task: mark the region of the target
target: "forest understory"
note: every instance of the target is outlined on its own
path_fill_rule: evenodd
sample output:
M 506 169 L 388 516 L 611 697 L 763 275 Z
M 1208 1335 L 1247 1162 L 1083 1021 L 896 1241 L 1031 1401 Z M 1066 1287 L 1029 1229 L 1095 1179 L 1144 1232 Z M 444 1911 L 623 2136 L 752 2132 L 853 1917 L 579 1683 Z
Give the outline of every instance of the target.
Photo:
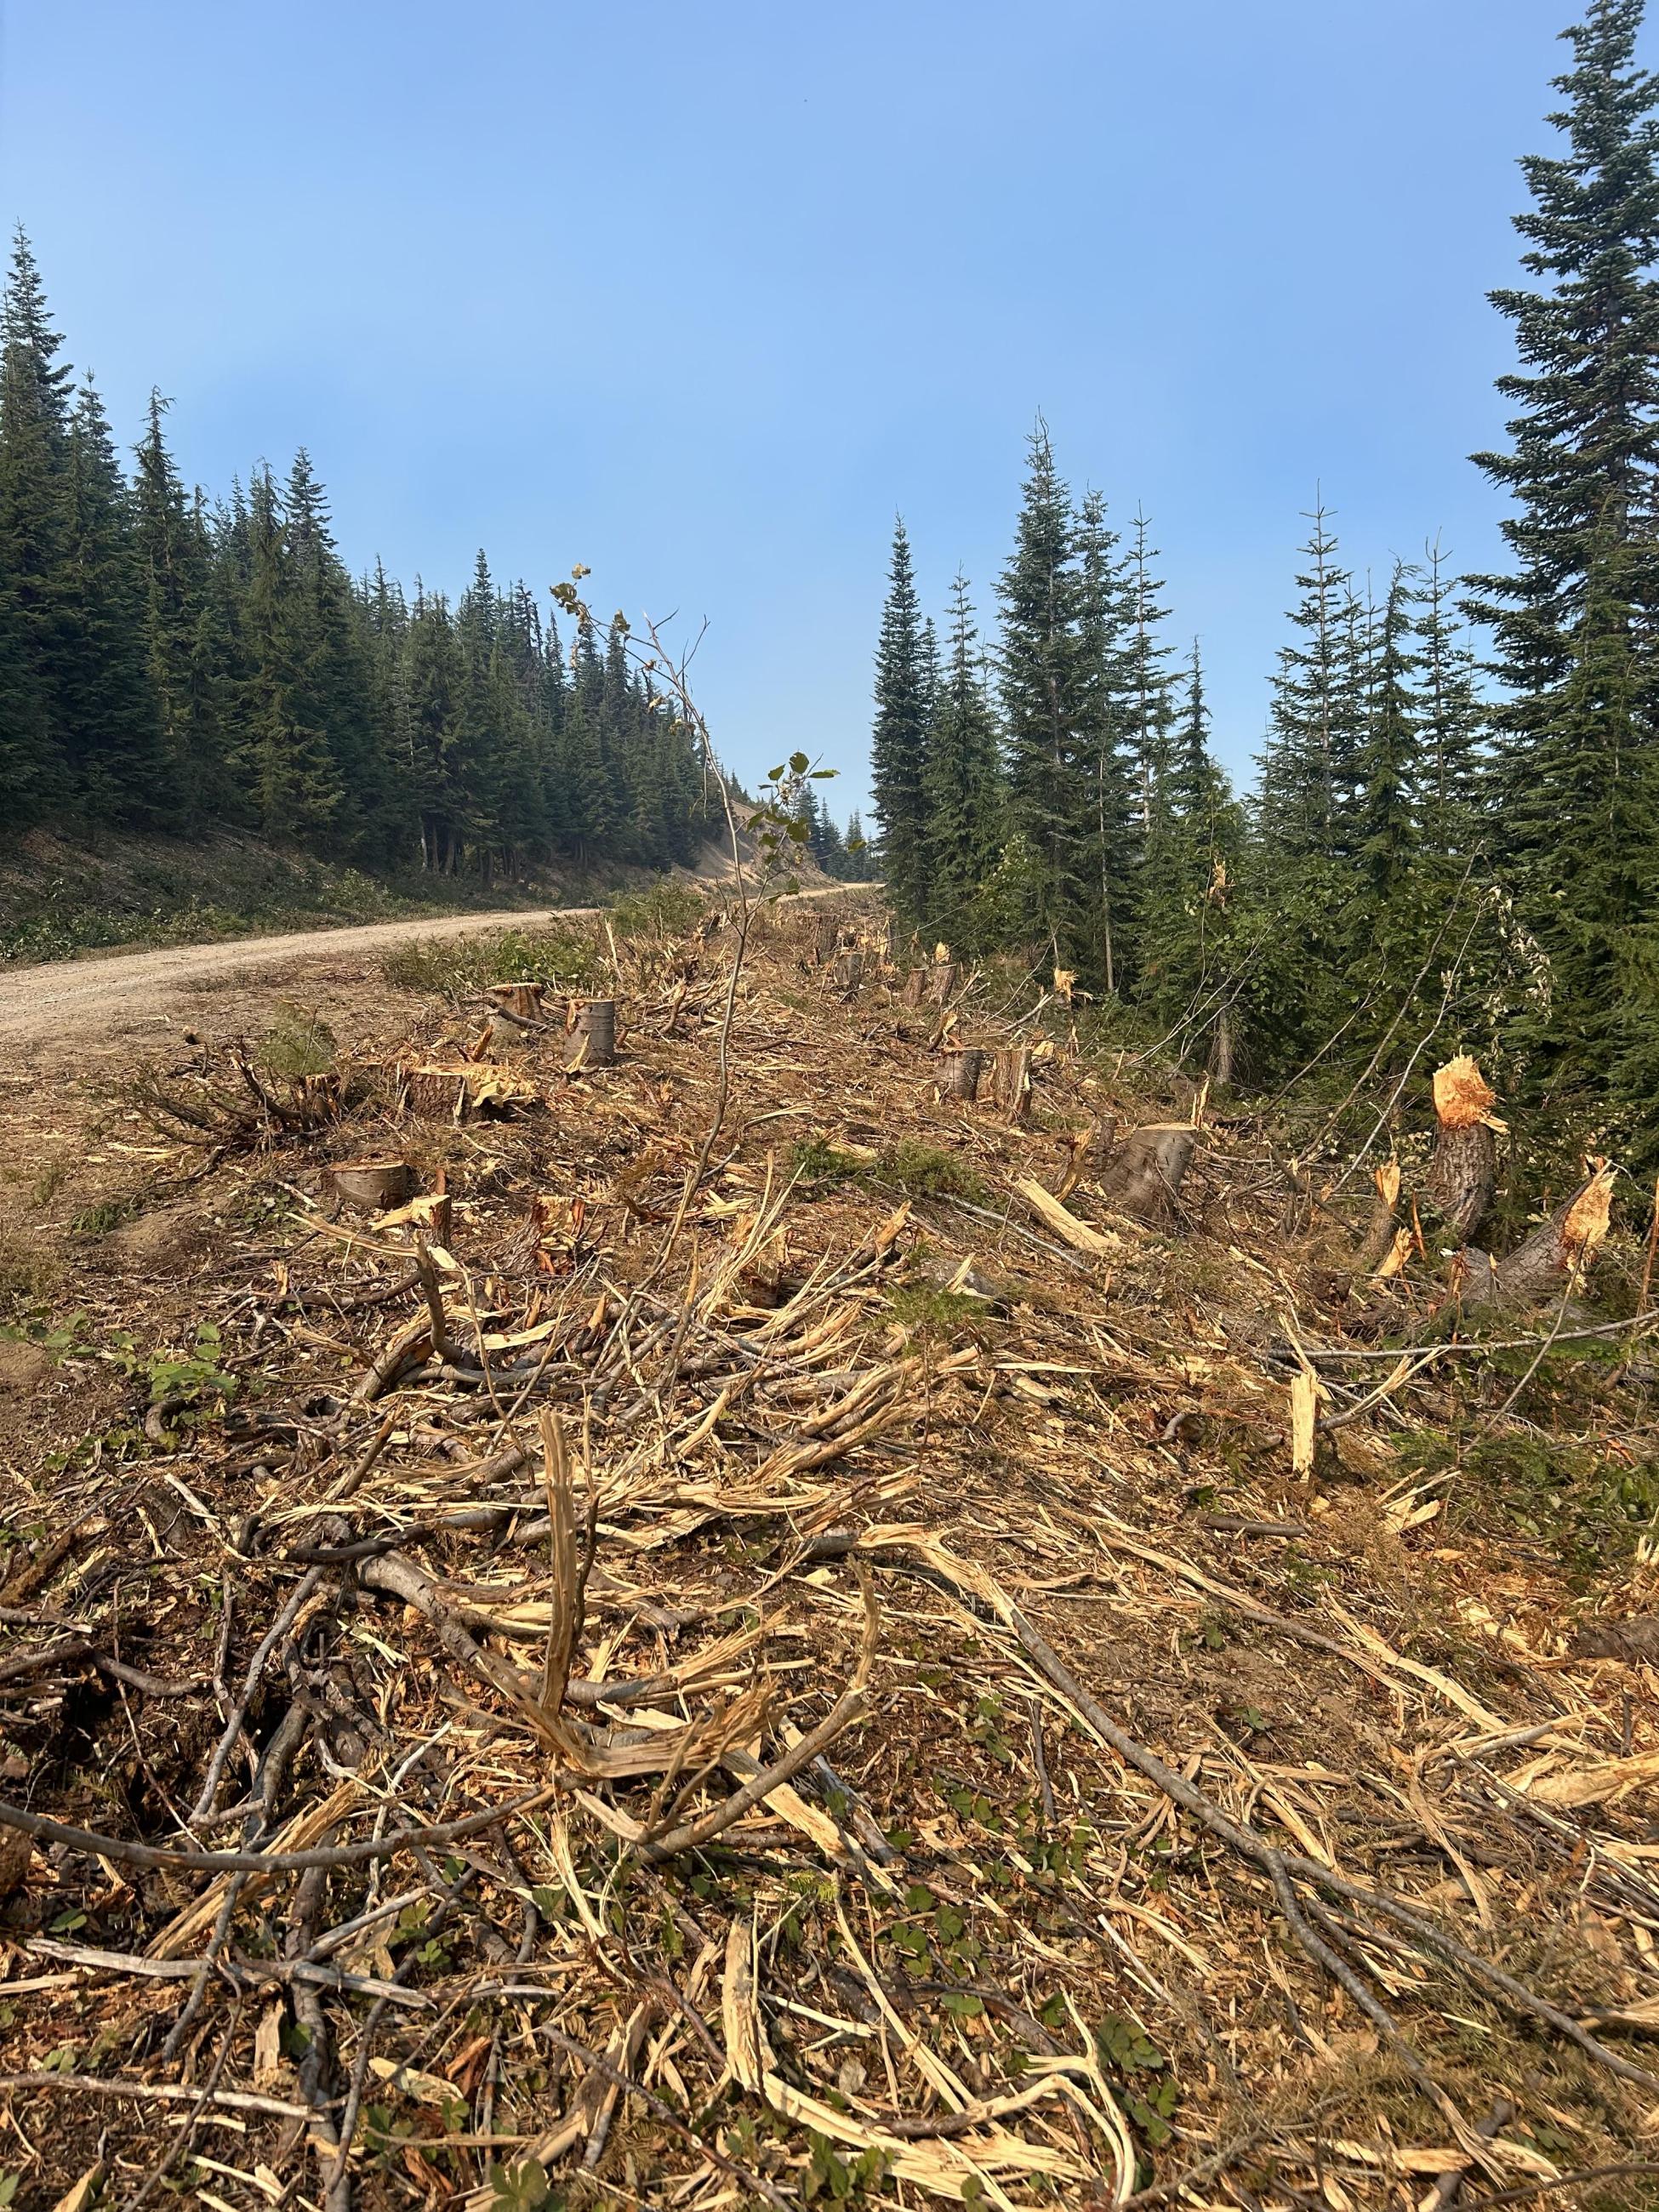
M 1489 1262 L 1478 1243 L 1510 1138 L 1468 1064 L 1377 1090 L 1340 1144 L 1097 1039 L 1085 1012 L 1008 963 L 893 963 L 878 895 L 744 908 L 725 890 L 682 930 L 666 908 L 540 934 L 502 975 L 482 941 L 420 948 L 315 988 L 240 980 L 203 993 L 175 1043 L 87 1066 L 66 1043 L 33 1048 L 8 1094 L 0 1283 L 0 2202 L 35 2212 L 187 2203 L 252 2207 L 1176 2204 L 1243 2209 L 1651 2205 L 1659 2193 L 1658 1466 L 1648 1221 L 1624 1222 L 1606 1173 L 1506 1203 Z

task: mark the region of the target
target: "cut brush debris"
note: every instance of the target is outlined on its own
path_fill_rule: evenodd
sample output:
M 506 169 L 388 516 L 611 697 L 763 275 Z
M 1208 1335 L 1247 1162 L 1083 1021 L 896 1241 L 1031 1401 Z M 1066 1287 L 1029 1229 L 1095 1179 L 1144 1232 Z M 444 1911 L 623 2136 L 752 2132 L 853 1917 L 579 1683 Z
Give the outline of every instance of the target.
M 1071 1004 L 894 946 L 878 899 L 853 895 L 583 951 L 579 1000 L 556 974 L 506 975 L 453 1000 L 340 978 L 297 1073 L 234 1033 L 128 1073 L 100 1101 L 100 1150 L 143 1176 L 15 1307 L 30 1395 L 1 1399 L 12 1477 L 0 1592 L 0 2015 L 7 2029 L 0 2181 L 17 2205 L 404 2206 L 1183 2205 L 1281 2212 L 1563 2203 L 1637 2208 L 1659 2196 L 1659 1759 L 1654 1620 L 1659 1463 L 1645 1297 L 1593 1312 L 1641 1271 L 1602 1162 L 1501 1249 L 1492 1229 L 1499 1103 L 1467 1058 L 1407 1094 L 1421 1151 L 1383 1164 L 1292 1158 L 1272 1124 L 1080 1044 Z M 175 1242 L 141 1266 L 132 1231 L 164 1218 Z

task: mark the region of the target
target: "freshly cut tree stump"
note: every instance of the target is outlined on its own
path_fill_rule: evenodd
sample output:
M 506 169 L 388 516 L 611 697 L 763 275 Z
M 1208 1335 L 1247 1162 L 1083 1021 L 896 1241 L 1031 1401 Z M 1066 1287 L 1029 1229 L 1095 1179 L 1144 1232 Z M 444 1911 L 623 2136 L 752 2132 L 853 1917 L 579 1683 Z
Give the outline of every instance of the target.
M 1472 1239 L 1490 1212 L 1494 1194 L 1497 1156 L 1494 1132 L 1504 1126 L 1491 1115 L 1496 1095 L 1484 1080 L 1473 1057 L 1461 1054 L 1437 1070 L 1433 1078 L 1433 1096 L 1439 1129 L 1426 1187 L 1462 1241 Z
M 486 995 L 496 1008 L 526 1024 L 538 1024 L 547 1020 L 544 1001 L 545 986 L 538 981 L 500 982 L 489 987 Z
M 566 1066 L 586 1068 L 609 1066 L 615 1060 L 615 1000 L 608 999 L 572 1000 L 569 1003 L 567 1027 Z
M 834 959 L 840 945 L 841 928 L 838 921 L 828 917 L 819 918 L 815 938 L 815 963 L 821 968 L 829 966 Z
M 471 1093 L 466 1069 L 428 1065 L 403 1066 L 398 1070 L 401 1103 L 411 1113 L 422 1119 L 462 1121 L 471 1110 Z
M 943 1056 L 942 1090 L 946 1096 L 966 1101 L 976 1098 L 986 1054 L 981 1048 L 958 1047 L 947 1051 Z
M 956 962 L 942 961 L 934 963 L 929 974 L 927 996 L 932 1004 L 941 1007 L 947 1006 L 959 986 L 961 970 Z
M 1599 1162 L 1587 1182 L 1520 1246 L 1498 1261 L 1474 1247 L 1459 1253 L 1455 1270 L 1465 1304 L 1539 1304 L 1564 1292 L 1583 1276 L 1607 1230 L 1615 1169 Z
M 914 967 L 908 972 L 899 994 L 901 1005 L 908 1008 L 917 1008 L 921 1006 L 927 990 L 930 969 L 925 967 Z
M 1016 1046 L 997 1049 L 993 1069 L 993 1097 L 995 1103 L 1012 1121 L 1022 1122 L 1030 1119 L 1032 1100 L 1030 1048 Z
M 337 1192 L 343 1201 L 362 1211 L 380 1212 L 404 1205 L 412 1196 L 415 1181 L 414 1170 L 408 1161 L 397 1158 L 380 1158 L 337 1164 L 331 1171 Z
M 864 956 L 861 951 L 851 951 L 841 953 L 834 962 L 833 979 L 837 987 L 846 991 L 855 991 L 860 988 L 863 980 Z
M 1179 1191 L 1194 1151 L 1197 1132 L 1191 1123 L 1149 1124 L 1129 1133 L 1104 1161 L 1098 1176 L 1099 1193 L 1110 1206 L 1153 1226 L 1172 1229 L 1180 1224 Z

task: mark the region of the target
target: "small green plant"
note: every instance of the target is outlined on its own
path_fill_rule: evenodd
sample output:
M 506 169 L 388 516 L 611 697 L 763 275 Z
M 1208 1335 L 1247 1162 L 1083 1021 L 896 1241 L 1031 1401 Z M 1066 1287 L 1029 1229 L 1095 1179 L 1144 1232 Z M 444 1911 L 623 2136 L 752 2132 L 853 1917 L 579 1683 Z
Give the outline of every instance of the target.
M 191 1352 L 178 1354 L 139 1352 L 130 1331 L 116 1331 L 109 1339 L 104 1353 L 130 1377 L 145 1383 L 149 1405 L 158 1406 L 170 1402 L 180 1411 L 199 1407 L 205 1399 L 228 1400 L 237 1391 L 237 1381 L 217 1365 L 222 1338 L 217 1325 L 204 1322 L 198 1327 Z
M 137 1208 L 137 1200 L 130 1195 L 96 1201 L 76 1215 L 71 1224 L 73 1233 L 80 1237 L 96 1238 L 108 1234 L 132 1217 Z
M 791 1159 L 792 1173 L 799 1182 L 823 1192 L 854 1180 L 868 1172 L 869 1163 L 840 1150 L 823 1139 L 815 1138 L 796 1144 Z
M 862 2201 L 870 2189 L 879 2185 L 888 2169 L 886 2157 L 873 2148 L 854 2158 L 843 2158 L 829 2138 L 815 2132 L 808 2132 L 809 2167 L 800 2184 L 800 2194 L 805 2201 L 837 2203 Z
M 278 1001 L 273 1023 L 260 1042 L 255 1056 L 257 1065 L 265 1074 L 295 1082 L 330 1073 L 335 1064 L 338 1047 L 333 1031 L 315 1011 L 304 1009 L 291 1001 Z
M 890 1295 L 890 1304 L 895 1320 L 922 1334 L 949 1335 L 983 1322 L 986 1314 L 985 1301 L 973 1296 L 924 1285 L 898 1286 Z
M 544 2166 L 535 2158 L 526 2158 L 510 2166 L 493 2166 L 489 2171 L 489 2182 L 491 2191 L 491 2212 L 549 2212 L 563 2201 L 555 2194 Z
M 981 1203 L 987 1194 L 981 1180 L 967 1164 L 953 1153 L 912 1138 L 903 1138 L 881 1156 L 879 1172 L 882 1181 L 895 1184 L 911 1198 L 957 1197 Z
M 1127 2079 L 1116 2096 L 1125 2112 L 1152 2148 L 1161 2148 L 1171 2139 L 1170 2122 L 1179 2101 L 1179 2092 L 1164 2055 L 1132 2023 L 1115 2014 L 1109 2014 L 1095 2030 L 1096 2048 L 1103 2067 L 1110 2067 Z

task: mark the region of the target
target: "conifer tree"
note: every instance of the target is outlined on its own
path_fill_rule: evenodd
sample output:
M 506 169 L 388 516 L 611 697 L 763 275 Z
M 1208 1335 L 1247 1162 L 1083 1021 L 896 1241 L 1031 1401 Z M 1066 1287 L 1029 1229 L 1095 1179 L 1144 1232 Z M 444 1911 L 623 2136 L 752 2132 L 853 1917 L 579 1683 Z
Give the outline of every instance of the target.
M 1358 753 L 1358 832 L 1359 864 L 1366 893 L 1365 905 L 1372 928 L 1380 929 L 1409 872 L 1419 838 L 1417 658 L 1412 650 L 1415 631 L 1413 577 L 1403 563 L 1397 562 L 1376 629 L 1375 665 L 1368 690 L 1366 729 Z
M 1244 833 L 1243 818 L 1213 754 L 1199 643 L 1194 639 L 1179 720 L 1170 734 L 1167 760 L 1153 795 L 1153 826 L 1146 853 L 1143 923 L 1144 999 L 1165 1026 L 1180 1024 L 1179 1047 L 1189 1057 L 1199 1047 L 1224 1080 L 1232 1074 L 1234 1028 L 1226 976 L 1234 944 L 1232 900 L 1236 894 Z
M 973 944 L 979 927 L 976 908 L 981 887 L 994 862 L 1001 827 L 997 730 L 981 679 L 977 629 L 967 579 L 959 572 L 953 581 L 948 643 L 927 744 L 924 777 L 929 892 L 928 926 L 954 946 Z
M 1149 631 L 1141 635 L 1138 604 L 1134 624 L 1126 623 L 1124 580 L 1115 557 L 1116 535 L 1107 526 L 1103 497 L 1091 489 L 1084 499 L 1077 525 L 1080 592 L 1079 636 L 1079 766 L 1089 784 L 1091 902 L 1103 986 L 1109 994 L 1116 992 L 1132 972 L 1131 921 L 1144 849 L 1144 834 L 1135 821 L 1133 778 L 1138 763 L 1127 710 L 1146 672 L 1140 665 L 1158 652 Z M 1144 520 L 1139 535 L 1141 558 L 1134 574 L 1138 586 L 1148 587 Z
M 1006 763 L 1008 825 L 1024 853 L 1036 923 L 1060 964 L 1096 974 L 1102 964 L 1087 927 L 1091 851 L 1088 769 L 1079 755 L 1079 733 L 1085 717 L 1081 629 L 1084 602 L 1070 494 L 1057 471 L 1047 426 L 1040 418 L 1028 441 L 1029 464 L 1014 551 L 1000 579 L 1002 633 L 1000 665 Z
M 1163 587 L 1152 568 L 1159 555 L 1149 544 L 1150 520 L 1138 508 L 1132 526 L 1133 535 L 1124 564 L 1123 584 L 1127 604 L 1126 665 L 1124 673 L 1124 742 L 1132 786 L 1131 808 L 1143 839 L 1151 833 L 1156 790 L 1166 767 L 1172 713 L 1168 663 L 1170 648 L 1163 641 L 1161 627 L 1168 614 L 1159 602 Z
M 901 519 L 896 522 L 884 606 L 876 656 L 875 705 L 871 753 L 871 780 L 885 882 L 890 902 L 901 921 L 910 928 L 921 926 L 927 910 L 926 762 L 931 691 L 937 682 L 927 646 L 908 538 Z
M 1342 785 L 1355 740 L 1354 664 L 1352 651 L 1352 580 L 1336 562 L 1338 549 L 1322 501 L 1305 518 L 1312 523 L 1304 567 L 1295 577 L 1301 597 L 1291 617 L 1297 640 L 1280 650 L 1273 690 L 1267 748 L 1261 758 L 1258 818 L 1261 835 L 1269 850 L 1288 857 L 1334 854 L 1340 847 Z
M 1592 0 L 1583 22 L 1567 31 L 1573 66 L 1554 82 L 1565 104 L 1550 120 L 1565 135 L 1562 152 L 1522 161 L 1534 204 L 1516 220 L 1534 288 L 1496 291 L 1492 302 L 1513 322 L 1522 368 L 1498 387 L 1514 405 L 1508 449 L 1474 457 L 1516 507 L 1502 526 L 1515 562 L 1511 574 L 1474 579 L 1473 614 L 1493 628 L 1505 695 L 1497 704 L 1496 793 L 1510 872 L 1522 910 L 1553 964 L 1548 1009 L 1516 1027 L 1540 1085 L 1629 1086 L 1616 1065 L 1632 1023 L 1624 939 L 1659 901 L 1659 769 L 1654 732 L 1659 698 L 1659 289 L 1652 274 L 1659 246 L 1659 80 L 1634 60 L 1643 0 Z
M 64 696 L 67 658 L 73 649 L 68 544 L 70 532 L 69 434 L 70 368 L 58 359 L 63 339 L 52 327 L 37 264 L 21 229 L 16 233 L 0 315 L 0 575 L 5 599 L 4 631 L 10 633 L 14 721 L 0 740 L 8 744 L 19 812 L 40 817 L 71 799 Z
M 1419 672 L 1419 803 L 1423 851 L 1431 863 L 1454 863 L 1460 876 L 1482 834 L 1484 802 L 1489 787 L 1484 747 L 1487 711 L 1477 689 L 1475 659 L 1455 612 L 1455 579 L 1449 575 L 1437 537 L 1426 549 L 1427 569 L 1422 589 L 1417 653 Z
M 89 377 L 81 387 L 70 425 L 68 445 L 68 512 L 64 548 L 66 632 L 58 696 L 77 809 L 94 821 L 162 821 L 170 814 L 172 794 L 145 640 L 146 581 L 131 491 L 122 474 L 102 404 Z

